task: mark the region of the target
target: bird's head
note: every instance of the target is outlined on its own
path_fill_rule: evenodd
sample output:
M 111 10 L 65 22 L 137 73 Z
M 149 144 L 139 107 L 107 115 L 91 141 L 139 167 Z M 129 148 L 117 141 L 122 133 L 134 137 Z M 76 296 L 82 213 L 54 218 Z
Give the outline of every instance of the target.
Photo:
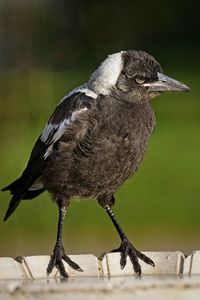
M 117 88 L 122 91 L 129 95 L 129 98 L 136 102 L 141 102 L 146 101 L 156 96 L 162 92 L 167 91 L 187 91 L 190 89 L 188 87 L 180 82 L 173 79 L 163 74 L 162 69 L 159 63 L 150 55 L 142 51 L 138 51 L 130 50 L 122 53 L 123 63 L 123 67 L 116 84 Z
M 128 50 L 130 51 L 123 51 L 109 56 L 92 75 L 89 81 L 94 90 L 96 89 L 97 93 L 108 94 L 119 94 L 120 98 L 124 96 L 127 101 L 132 102 L 143 103 L 165 91 L 189 91 L 188 87 L 182 83 L 171 78 L 163 74 L 160 64 L 149 54 L 143 51 Z

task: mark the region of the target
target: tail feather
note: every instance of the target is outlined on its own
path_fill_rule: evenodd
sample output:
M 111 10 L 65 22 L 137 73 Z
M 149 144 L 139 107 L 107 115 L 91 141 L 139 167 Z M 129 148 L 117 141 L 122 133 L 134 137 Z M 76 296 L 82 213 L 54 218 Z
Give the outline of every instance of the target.
M 32 191 L 29 191 L 27 187 L 17 185 L 17 181 L 19 185 L 20 179 L 17 180 L 8 186 L 2 189 L 2 191 L 10 190 L 10 191 L 13 196 L 10 201 L 8 209 L 4 218 L 4 220 L 5 222 L 8 218 L 15 210 L 18 206 L 20 204 L 21 200 L 33 199 L 34 198 L 40 194 L 45 191 L 45 188 L 40 189 Z
M 45 188 L 40 188 L 42 189 L 34 190 L 27 190 L 25 194 L 23 196 L 23 200 L 27 200 L 35 198 L 37 196 L 45 191 Z
M 13 196 L 10 201 L 8 209 L 4 218 L 4 221 L 6 221 L 12 213 L 13 213 L 20 203 L 22 199 L 25 200 L 29 199 L 33 199 L 34 198 L 40 194 L 45 191 L 45 188 L 39 189 L 40 190 L 31 191 L 27 190 L 24 194 L 24 191 L 21 191 L 21 193 L 15 193 L 12 188 L 11 194 L 12 192 Z M 2 191 L 11 189 L 7 187 L 3 189 L 2 190 Z
M 20 178 L 16 180 L 7 186 L 2 189 L 2 191 L 7 191 L 8 189 L 11 193 L 12 194 L 16 193 L 16 192 L 19 188 L 21 185 L 21 176 Z
M 13 196 L 10 201 L 8 209 L 4 218 L 4 221 L 8 220 L 7 219 L 17 207 L 19 204 L 21 200 L 23 194 L 23 190 L 21 186 L 21 178 L 20 178 L 16 180 L 9 185 L 2 189 L 2 191 L 4 191 L 9 190 L 10 192 Z
M 4 220 L 5 222 L 12 213 L 13 213 L 20 203 L 22 199 L 31 199 L 35 197 L 44 191 L 45 189 L 43 188 L 39 190 L 31 191 L 28 190 L 32 184 L 37 178 L 39 176 L 26 177 L 26 173 L 23 173 L 21 177 L 13 182 L 9 185 L 2 189 L 2 191 L 4 191 L 9 190 L 13 196 L 10 201 L 8 209 L 4 218 Z
M 10 201 L 8 209 L 5 216 L 4 221 L 11 215 L 18 206 L 21 200 L 26 199 L 31 199 L 35 197 L 44 191 L 44 190 L 43 186 L 39 185 L 39 188 L 37 188 L 33 190 L 29 190 L 36 180 L 37 181 L 41 176 L 43 171 L 44 165 L 44 155 L 48 146 L 49 145 L 47 145 L 41 141 L 40 137 L 39 137 L 35 144 L 33 149 L 31 153 L 31 156 L 26 167 L 21 176 L 21 177 L 16 180 L 9 185 L 2 189 L 2 191 L 10 190 L 11 194 L 13 195 L 11 201 Z
M 21 200 L 21 195 L 14 195 L 11 200 L 9 204 L 9 205 L 8 209 L 4 218 L 4 220 L 5 222 L 8 218 L 14 211 L 18 206 Z

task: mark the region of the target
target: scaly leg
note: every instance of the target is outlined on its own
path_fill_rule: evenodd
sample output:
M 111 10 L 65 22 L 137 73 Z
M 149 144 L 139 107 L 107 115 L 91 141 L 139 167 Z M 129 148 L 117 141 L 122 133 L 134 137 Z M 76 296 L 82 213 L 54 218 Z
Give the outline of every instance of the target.
M 140 276 L 141 274 L 141 266 L 138 260 L 138 258 L 142 260 L 146 263 L 154 267 L 155 266 L 153 261 L 148 257 L 136 249 L 125 234 L 111 209 L 111 204 L 114 203 L 114 197 L 113 195 L 111 201 L 109 201 L 109 204 L 105 204 L 105 198 L 102 202 L 100 199 L 99 203 L 102 205 L 106 212 L 109 216 L 117 231 L 121 239 L 121 243 L 120 247 L 111 251 L 112 252 L 121 252 L 121 256 L 120 263 L 122 270 L 125 266 L 127 261 L 127 255 L 130 259 L 133 266 L 134 271 Z M 103 256 L 102 254 L 101 259 Z
M 68 205 L 68 201 L 60 201 L 59 203 L 58 201 L 59 213 L 59 219 L 57 231 L 57 238 L 55 246 L 53 251 L 53 255 L 52 255 L 47 268 L 47 274 L 49 275 L 52 271 L 55 266 L 59 271 L 60 273 L 63 277 L 68 277 L 68 275 L 63 264 L 62 259 L 69 264 L 70 267 L 78 271 L 83 271 L 79 266 L 79 265 L 72 261 L 65 253 L 64 246 L 63 248 L 62 241 L 62 232 L 64 220 Z

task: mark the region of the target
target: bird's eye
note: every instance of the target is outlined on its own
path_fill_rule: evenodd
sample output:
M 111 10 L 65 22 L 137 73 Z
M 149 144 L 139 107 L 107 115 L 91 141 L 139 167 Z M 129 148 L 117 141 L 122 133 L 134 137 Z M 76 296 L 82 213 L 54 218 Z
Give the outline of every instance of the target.
M 137 77 L 135 79 L 136 83 L 141 84 L 143 84 L 145 82 L 145 78 Z

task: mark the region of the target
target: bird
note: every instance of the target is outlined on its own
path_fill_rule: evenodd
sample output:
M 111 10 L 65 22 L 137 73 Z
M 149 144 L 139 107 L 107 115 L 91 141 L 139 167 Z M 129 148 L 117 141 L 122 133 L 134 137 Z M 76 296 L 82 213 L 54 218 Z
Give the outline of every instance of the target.
M 141 275 L 141 267 L 140 260 L 154 267 L 154 262 L 134 246 L 120 225 L 113 211 L 113 207 L 115 203 L 115 193 L 126 180 L 135 174 L 146 152 L 149 139 L 155 129 L 155 118 L 150 100 L 164 92 L 172 91 L 189 92 L 189 87 L 184 84 L 165 75 L 160 65 L 153 56 L 144 51 L 138 50 L 126 50 L 109 55 L 91 75 L 88 81 L 69 92 L 58 104 L 44 127 L 43 131 L 35 143 L 26 167 L 21 176 L 2 190 L 9 190 L 12 196 L 4 221 L 13 213 L 22 200 L 32 199 L 47 190 L 57 205 L 59 214 L 58 221 L 56 242 L 47 267 L 47 274 L 50 275 L 55 266 L 62 277 L 68 277 L 63 261 L 67 263 L 70 267 L 78 271 L 83 271 L 80 266 L 69 258 L 65 251 L 62 240 L 62 232 L 65 216 L 71 201 L 77 197 L 81 199 L 87 198 L 94 199 L 105 211 L 113 223 L 120 238 L 120 243 L 119 247 L 109 252 L 120 252 L 120 265 L 123 270 L 129 257 L 135 273 L 139 276 Z

